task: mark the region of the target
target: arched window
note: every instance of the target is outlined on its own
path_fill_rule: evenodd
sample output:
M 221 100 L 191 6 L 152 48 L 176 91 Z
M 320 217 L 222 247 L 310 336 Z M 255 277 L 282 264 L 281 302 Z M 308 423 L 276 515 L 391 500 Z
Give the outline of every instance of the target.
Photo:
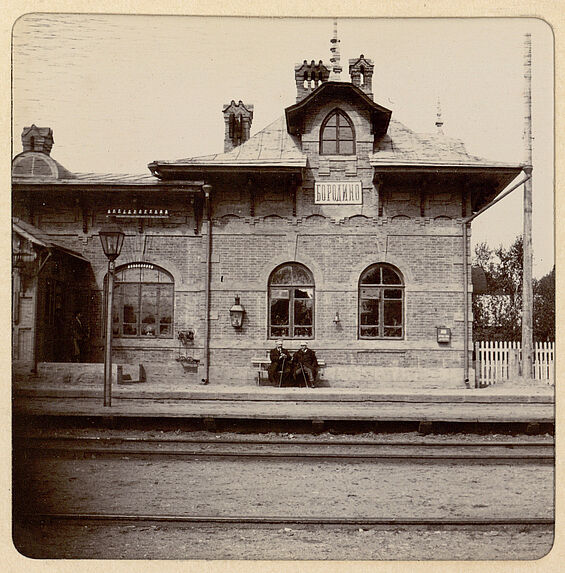
M 359 338 L 402 338 L 404 334 L 404 286 L 402 278 L 399 272 L 391 266 L 386 264 L 374 264 L 366 269 L 361 275 L 359 283 Z
M 296 263 L 286 263 L 276 268 L 271 274 L 269 281 L 269 310 L 268 333 L 270 338 L 312 338 L 314 333 L 314 281 L 312 273 L 303 265 Z
M 171 275 L 159 267 L 150 263 L 138 262 L 118 267 L 115 272 L 115 280 L 112 317 L 113 333 L 114 337 L 149 337 L 172 338 L 173 334 L 173 307 L 174 283 Z
M 320 154 L 325 155 L 351 155 L 355 153 L 355 141 L 353 124 L 346 114 L 340 110 L 333 110 L 323 122 L 320 132 Z

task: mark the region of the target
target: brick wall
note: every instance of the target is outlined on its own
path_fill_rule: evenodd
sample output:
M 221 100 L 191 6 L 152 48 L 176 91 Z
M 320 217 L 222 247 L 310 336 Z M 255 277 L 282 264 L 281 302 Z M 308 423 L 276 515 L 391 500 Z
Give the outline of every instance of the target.
M 319 132 L 323 120 L 338 102 L 322 100 L 309 109 L 301 142 L 310 159 L 299 186 L 282 176 L 247 178 L 236 174 L 223 182 L 217 175 L 212 191 L 213 237 L 211 265 L 210 382 L 249 383 L 255 374 L 250 359 L 274 344 L 267 336 L 267 291 L 269 275 L 281 263 L 297 261 L 309 268 L 315 279 L 315 334 L 310 346 L 328 363 L 326 378 L 331 385 L 356 386 L 417 384 L 463 386 L 463 287 L 461 215 L 463 193 L 455 182 L 426 181 L 424 194 L 416 178 L 376 180 L 368 159 L 374 148 L 367 112 L 348 103 L 339 105 L 351 118 L 355 128 L 357 156 L 347 157 L 318 156 Z M 180 371 L 181 367 L 175 360 L 179 353 L 178 330 L 193 328 L 195 339 L 187 353 L 204 360 L 206 236 L 193 232 L 196 224 L 190 203 L 186 198 L 160 193 L 151 206 L 170 209 L 170 219 L 153 221 L 140 228 L 137 221 L 120 222 L 127 235 L 118 264 L 143 260 L 160 266 L 173 275 L 175 282 L 174 337 L 170 339 L 115 339 L 116 362 L 145 364 L 152 376 Z M 43 205 L 36 201 L 32 209 L 18 196 L 13 207 L 61 243 L 88 258 L 92 267 L 90 315 L 93 348 L 102 351 L 102 285 L 107 266 L 98 238 L 99 227 L 106 219 L 106 207 L 114 196 L 126 204 L 133 198 L 110 190 L 92 196 L 85 215 L 78 202 L 51 192 Z M 405 282 L 405 334 L 403 339 L 360 340 L 358 336 L 358 282 L 363 269 L 381 261 L 397 267 Z M 315 181 L 361 180 L 363 192 L 363 205 L 318 205 L 313 202 Z M 230 325 L 229 310 L 237 294 L 246 311 L 242 329 L 236 330 Z M 438 325 L 453 329 L 450 344 L 441 346 L 435 338 Z M 202 366 L 199 373 L 185 375 L 188 381 L 202 377 Z M 332 321 L 337 310 L 341 320 L 338 326 Z

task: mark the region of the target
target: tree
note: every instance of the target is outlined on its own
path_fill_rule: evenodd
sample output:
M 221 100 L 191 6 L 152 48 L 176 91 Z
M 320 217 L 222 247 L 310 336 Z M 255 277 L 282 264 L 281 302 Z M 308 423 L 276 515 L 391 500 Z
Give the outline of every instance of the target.
M 480 267 L 485 275 L 487 287 L 484 294 L 473 296 L 473 311 L 474 321 L 473 326 L 474 340 L 494 340 L 517 341 L 521 339 L 522 274 L 523 246 L 522 239 L 520 235 L 508 249 L 501 246 L 496 249 L 492 249 L 485 243 L 478 244 L 475 249 L 474 265 Z
M 534 340 L 542 342 L 551 341 L 555 341 L 555 266 L 552 271 L 538 280 L 534 279 L 533 290 L 534 288 L 534 311 L 533 315 L 534 327 Z
M 492 250 L 486 243 L 479 243 L 475 248 L 473 266 L 479 267 L 484 272 L 487 286 L 484 294 L 473 295 L 473 340 L 490 340 L 521 341 L 522 288 L 523 266 L 523 239 L 519 235 L 507 249 L 501 246 Z M 534 295 L 534 341 L 555 340 L 555 283 L 553 271 L 541 279 L 533 281 Z

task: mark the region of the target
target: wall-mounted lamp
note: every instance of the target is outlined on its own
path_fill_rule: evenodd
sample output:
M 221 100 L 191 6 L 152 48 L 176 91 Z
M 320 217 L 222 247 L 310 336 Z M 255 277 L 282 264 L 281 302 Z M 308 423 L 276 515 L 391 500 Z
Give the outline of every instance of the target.
M 231 324 L 234 328 L 238 329 L 242 327 L 243 318 L 245 311 L 244 307 L 240 303 L 240 297 L 235 295 L 235 304 L 229 309 Z
M 335 316 L 333 320 L 333 322 L 336 326 L 340 324 L 341 321 L 340 320 L 339 312 L 337 311 L 336 310 Z

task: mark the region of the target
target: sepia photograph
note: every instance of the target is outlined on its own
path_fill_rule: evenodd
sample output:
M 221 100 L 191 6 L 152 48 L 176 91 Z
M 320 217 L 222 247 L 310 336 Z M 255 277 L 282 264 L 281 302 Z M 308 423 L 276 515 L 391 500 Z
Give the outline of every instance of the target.
M 19 555 L 33 560 L 454 561 L 533 561 L 549 554 L 555 538 L 555 390 L 554 35 L 546 21 L 533 18 L 467 18 L 239 17 L 36 12 L 23 15 L 12 26 L 11 273 L 12 544 Z

